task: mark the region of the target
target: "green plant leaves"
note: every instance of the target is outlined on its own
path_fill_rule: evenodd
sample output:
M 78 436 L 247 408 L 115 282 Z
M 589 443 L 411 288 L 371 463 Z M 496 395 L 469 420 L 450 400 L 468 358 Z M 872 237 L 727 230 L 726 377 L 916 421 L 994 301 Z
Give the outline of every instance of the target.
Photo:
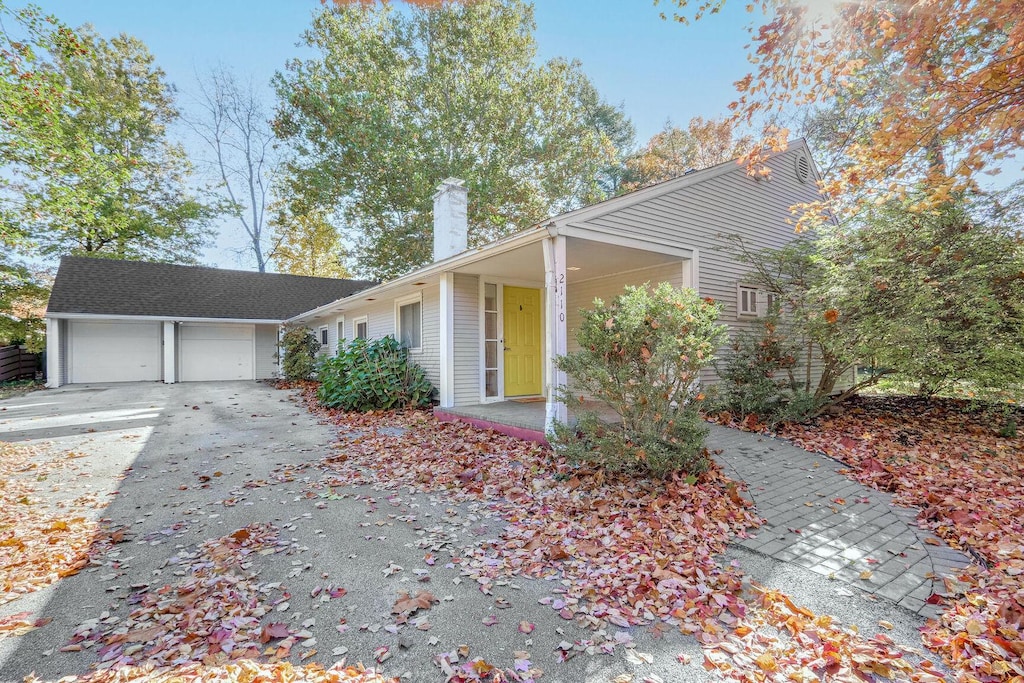
M 428 406 L 434 389 L 421 367 L 408 361 L 408 352 L 392 335 L 378 340 L 355 339 L 344 347 L 339 342 L 339 352 L 336 357 L 325 359 L 319 367 L 320 387 L 317 399 L 325 406 L 350 411 L 390 410 Z

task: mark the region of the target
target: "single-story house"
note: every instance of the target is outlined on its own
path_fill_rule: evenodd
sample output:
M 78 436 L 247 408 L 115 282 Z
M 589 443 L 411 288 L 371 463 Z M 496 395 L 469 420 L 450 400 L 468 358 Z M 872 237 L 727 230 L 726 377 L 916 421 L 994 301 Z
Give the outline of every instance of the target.
M 260 379 L 278 376 L 278 334 L 282 321 L 375 284 L 368 281 L 308 277 L 167 264 L 67 256 L 61 260 L 47 308 L 47 384 L 52 387 L 68 383 L 143 381 L 192 381 Z
M 573 331 L 583 310 L 597 297 L 610 301 L 625 285 L 663 282 L 690 287 L 724 305 L 721 320 L 734 331 L 747 327 L 768 309 L 768 294 L 744 278 L 748 270 L 727 247 L 722 235 L 739 235 L 754 247 L 779 247 L 794 238 L 790 206 L 819 198 L 817 171 L 804 141 L 768 158 L 769 177 L 755 177 L 733 160 L 555 217 L 528 229 L 480 247 L 468 247 L 467 190 L 455 178 L 443 182 L 434 198 L 434 259 L 431 264 L 384 283 L 322 280 L 184 267 L 119 263 L 115 268 L 145 272 L 128 285 L 103 273 L 115 263 L 66 258 L 58 274 L 48 313 L 50 383 L 139 379 L 174 381 L 270 376 L 276 368 L 270 359 L 278 325 L 304 325 L 318 334 L 326 353 L 335 353 L 340 340 L 394 336 L 401 340 L 438 390 L 439 414 L 475 418 L 497 404 L 544 403 L 544 424 L 566 419 L 566 407 L 555 400 L 554 388 L 567 380 L 554 366 L 554 358 L 575 348 Z
M 287 323 L 305 325 L 327 336 L 329 349 L 336 349 L 339 339 L 398 337 L 438 389 L 438 414 L 471 419 L 501 413 L 505 422 L 515 422 L 514 412 L 527 412 L 507 403 L 545 402 L 544 425 L 567 418 L 566 407 L 555 400 L 554 388 L 567 380 L 554 366 L 555 357 L 577 348 L 573 334 L 581 309 L 588 308 L 597 297 L 610 301 L 628 285 L 664 282 L 691 287 L 723 304 L 722 321 L 734 331 L 746 328 L 768 309 L 768 293 L 745 279 L 747 268 L 728 247 L 722 235 L 739 235 L 756 248 L 780 247 L 795 237 L 790 207 L 819 198 L 818 175 L 805 142 L 799 141 L 769 159 L 770 177 L 754 177 L 733 160 L 555 217 L 533 227 L 482 247 L 468 248 L 466 219 L 467 191 L 457 179 L 443 182 L 434 198 L 434 262 L 409 273 L 288 319 Z M 504 413 L 488 405 L 500 403 L 508 407 Z M 703 379 L 715 380 L 710 370 Z

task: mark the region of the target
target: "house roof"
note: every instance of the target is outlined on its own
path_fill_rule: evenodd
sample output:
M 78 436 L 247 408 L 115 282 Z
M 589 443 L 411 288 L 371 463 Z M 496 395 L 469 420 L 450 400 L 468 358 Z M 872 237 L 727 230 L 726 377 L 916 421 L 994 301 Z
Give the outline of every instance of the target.
M 639 202 L 705 182 L 720 175 L 739 169 L 738 158 L 698 170 L 690 171 L 680 176 L 551 217 L 520 231 L 440 260 L 425 265 L 397 278 L 379 283 L 361 293 L 376 296 L 381 293 L 490 256 L 505 249 L 510 249 L 557 234 L 568 235 L 577 223 L 607 213 L 620 210 Z M 328 302 L 316 309 L 305 311 L 292 317 L 288 322 L 302 322 L 332 311 L 345 303 L 345 296 L 336 301 Z M 805 139 L 801 138 L 790 142 L 787 150 L 768 153 L 767 157 L 771 158 L 791 152 L 809 155 L 809 150 Z M 810 166 L 815 179 L 821 179 L 813 162 Z
M 216 268 L 84 257 L 63 257 L 54 282 L 47 310 L 48 315 L 73 314 L 281 321 L 372 286 L 376 282 L 220 269 Z

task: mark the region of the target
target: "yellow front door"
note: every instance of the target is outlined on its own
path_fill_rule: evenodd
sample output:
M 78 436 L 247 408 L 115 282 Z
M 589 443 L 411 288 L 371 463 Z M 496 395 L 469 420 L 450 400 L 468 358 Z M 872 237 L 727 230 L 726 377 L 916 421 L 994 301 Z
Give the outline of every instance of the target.
M 509 397 L 535 395 L 542 393 L 541 293 L 539 289 L 504 286 L 503 291 L 504 353 L 504 394 Z

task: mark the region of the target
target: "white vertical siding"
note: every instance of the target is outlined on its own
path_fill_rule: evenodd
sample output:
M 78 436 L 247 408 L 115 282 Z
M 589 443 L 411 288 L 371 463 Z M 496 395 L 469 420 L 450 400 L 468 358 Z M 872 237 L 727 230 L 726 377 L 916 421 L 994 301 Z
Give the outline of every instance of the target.
M 479 277 L 475 275 L 454 274 L 454 402 L 456 406 L 480 403 L 481 363 Z
M 277 345 L 278 339 L 278 325 L 255 325 L 255 379 L 270 379 L 278 376 L 278 349 Z

